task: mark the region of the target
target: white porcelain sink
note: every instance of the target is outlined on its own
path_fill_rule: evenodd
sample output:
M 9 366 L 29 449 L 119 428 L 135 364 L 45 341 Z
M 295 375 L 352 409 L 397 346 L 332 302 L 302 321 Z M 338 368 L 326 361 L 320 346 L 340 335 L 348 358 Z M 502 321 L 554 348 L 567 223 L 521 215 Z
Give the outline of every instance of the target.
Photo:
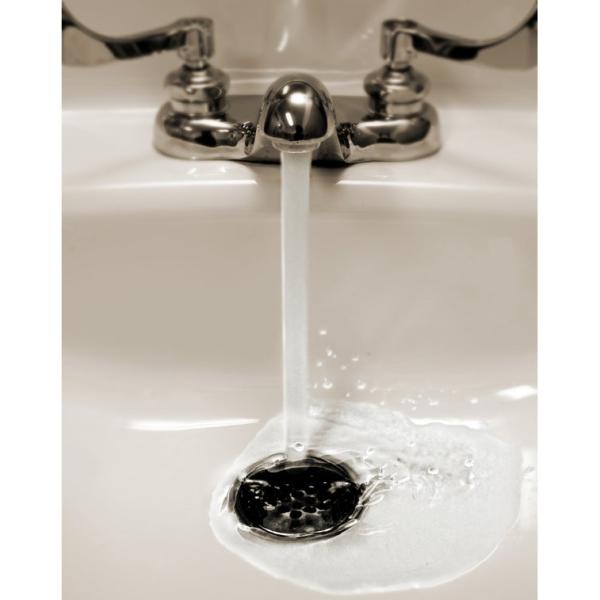
M 320 595 L 263 574 L 218 545 L 208 525 L 208 501 L 219 477 L 267 419 L 280 410 L 279 167 L 227 162 L 184 162 L 160 156 L 151 147 L 153 111 L 69 111 L 64 118 L 64 240 L 65 600 L 194 599 L 305 599 Z M 357 374 L 370 384 L 363 393 L 367 399 L 403 401 L 408 416 L 421 423 L 440 420 L 484 429 L 523 448 L 524 469 L 535 465 L 535 396 L 536 306 L 535 119 L 533 111 L 440 109 L 445 147 L 438 155 L 411 163 L 358 165 L 338 170 L 312 170 L 311 312 L 311 364 L 320 359 L 330 345 L 340 361 L 361 358 L 353 375 L 338 374 L 329 396 L 343 396 Z M 448 600 L 471 598 L 530 600 L 535 594 L 535 504 L 531 474 L 525 474 L 520 519 L 495 553 L 477 569 L 450 583 L 423 591 L 396 593 L 394 597 Z M 314 382 L 322 376 L 315 366 Z

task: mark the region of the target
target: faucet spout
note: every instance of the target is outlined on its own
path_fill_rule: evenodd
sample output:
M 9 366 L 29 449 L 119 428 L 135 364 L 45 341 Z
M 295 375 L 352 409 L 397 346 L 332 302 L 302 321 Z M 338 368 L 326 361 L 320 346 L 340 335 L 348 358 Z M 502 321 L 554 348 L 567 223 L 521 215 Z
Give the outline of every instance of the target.
M 335 132 L 335 116 L 332 101 L 326 88 L 318 79 L 308 74 L 295 73 L 278 78 L 270 87 L 263 98 L 258 122 L 257 133 L 272 143 L 276 149 L 294 152 L 314 150 Z

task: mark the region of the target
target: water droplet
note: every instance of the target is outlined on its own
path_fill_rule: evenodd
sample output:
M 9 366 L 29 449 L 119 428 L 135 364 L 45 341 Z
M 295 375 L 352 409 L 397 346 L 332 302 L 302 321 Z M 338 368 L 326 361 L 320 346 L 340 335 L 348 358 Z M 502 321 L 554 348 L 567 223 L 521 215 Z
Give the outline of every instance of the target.
M 361 380 L 358 380 L 356 383 L 356 388 L 361 391 L 366 389 L 367 385 L 367 383 Z
M 368 447 L 366 451 L 367 455 L 369 455 L 373 453 L 374 452 L 374 448 L 372 447 Z
M 333 382 L 330 380 L 326 378 L 324 378 L 322 383 L 321 386 L 324 389 L 329 390 L 333 388 Z
M 347 365 L 341 365 L 340 368 L 342 371 L 346 371 L 347 369 Z
M 479 399 L 475 397 L 474 397 L 470 399 L 470 403 L 473 405 L 475 405 L 479 403 Z
M 326 329 L 320 329 L 319 331 L 319 335 L 322 336 L 326 336 L 328 332 L 327 331 Z
M 436 475 L 439 473 L 439 469 L 435 467 L 431 466 L 427 469 L 427 473 L 430 475 Z
M 345 398 L 350 398 L 351 396 L 351 395 L 348 391 L 345 395 Z
M 474 459 L 472 456 L 468 456 L 464 461 L 464 466 L 470 468 L 474 465 Z
M 360 361 L 358 356 L 355 356 L 351 358 L 351 361 L 355 363 Z
M 334 356 L 334 352 L 331 348 L 327 348 L 326 350 L 326 354 L 328 357 L 332 357 Z
M 293 447 L 296 451 L 301 452 L 304 450 L 304 444 L 300 443 L 301 442 L 297 442 L 293 444 Z
M 415 446 L 415 442 L 414 440 L 410 440 L 407 442 L 407 446 L 409 447 L 413 447 Z
M 431 399 L 428 404 L 431 406 L 438 406 L 439 404 L 439 400 L 437 400 Z
M 323 366 L 323 361 L 317 361 L 316 364 L 317 367 L 319 368 Z

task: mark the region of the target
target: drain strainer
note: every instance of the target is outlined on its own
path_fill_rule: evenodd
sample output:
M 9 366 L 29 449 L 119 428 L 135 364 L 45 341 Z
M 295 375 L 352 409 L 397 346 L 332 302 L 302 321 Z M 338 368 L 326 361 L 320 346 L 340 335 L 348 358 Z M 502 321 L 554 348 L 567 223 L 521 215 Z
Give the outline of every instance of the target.
M 366 486 L 357 483 L 351 471 L 343 465 L 326 458 L 310 455 L 301 460 L 289 461 L 282 455 L 276 455 L 256 464 L 237 480 L 230 496 L 232 507 L 241 523 L 260 535 L 271 537 L 295 539 L 320 538 L 340 533 L 355 523 L 363 507 L 361 500 Z

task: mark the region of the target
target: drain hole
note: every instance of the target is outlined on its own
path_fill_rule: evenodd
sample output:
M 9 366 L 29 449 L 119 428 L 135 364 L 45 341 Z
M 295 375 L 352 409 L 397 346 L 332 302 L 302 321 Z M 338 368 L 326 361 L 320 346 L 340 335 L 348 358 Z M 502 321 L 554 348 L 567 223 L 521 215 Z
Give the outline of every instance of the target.
M 350 471 L 340 464 L 318 456 L 309 456 L 299 461 L 287 461 L 280 454 L 256 465 L 244 476 L 237 480 L 232 493 L 233 508 L 240 522 L 259 534 L 271 537 L 292 539 L 331 536 L 343 531 L 355 522 L 362 509 L 361 498 L 366 486 L 356 483 Z

